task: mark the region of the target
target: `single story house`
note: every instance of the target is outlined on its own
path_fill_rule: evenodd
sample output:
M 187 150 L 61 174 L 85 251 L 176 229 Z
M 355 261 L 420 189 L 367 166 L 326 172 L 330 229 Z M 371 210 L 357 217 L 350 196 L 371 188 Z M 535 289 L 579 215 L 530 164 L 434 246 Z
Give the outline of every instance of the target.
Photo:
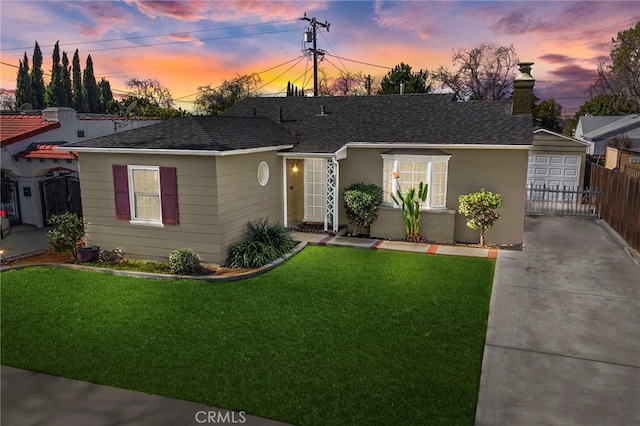
M 574 135 L 576 139 L 586 142 L 589 146 L 587 154 L 600 158 L 606 157 L 606 149 L 610 140 L 615 137 L 625 135 L 631 140 L 631 145 L 626 149 L 640 150 L 640 114 L 629 114 L 618 116 L 595 116 L 589 115 L 581 116 L 577 125 Z
M 369 233 L 376 238 L 403 238 L 404 230 L 402 216 L 389 195 L 398 188 L 403 190 L 422 181 L 429 184 L 429 195 L 423 206 L 421 230 L 425 240 L 444 243 L 479 241 L 479 232 L 467 228 L 465 218 L 457 213 L 459 195 L 485 188 L 503 195 L 501 218 L 488 234 L 488 243 L 522 244 L 528 159 L 533 137 L 531 112 L 533 81 L 526 63 L 515 83 L 513 101 L 482 101 L 456 102 L 452 95 L 387 95 L 355 97 L 312 97 L 248 98 L 226 111 L 222 116 L 188 116 L 136 130 L 65 145 L 78 154 L 84 215 L 89 242 L 107 249 L 120 246 L 130 257 L 166 260 L 171 251 L 188 246 L 200 254 L 203 261 L 224 264 L 229 247 L 244 236 L 247 222 L 263 218 L 289 226 L 302 222 L 319 224 L 328 232 L 337 232 L 347 221 L 341 196 L 346 187 L 357 182 L 374 183 L 383 187 L 384 203 Z
M 551 187 L 563 187 L 580 189 L 584 187 L 586 161 L 589 144 L 574 138 L 562 135 L 546 129 L 538 128 L 533 131 L 533 145 L 529 153 L 529 161 L 527 173 L 527 187 L 533 186 L 538 187 L 542 186 Z

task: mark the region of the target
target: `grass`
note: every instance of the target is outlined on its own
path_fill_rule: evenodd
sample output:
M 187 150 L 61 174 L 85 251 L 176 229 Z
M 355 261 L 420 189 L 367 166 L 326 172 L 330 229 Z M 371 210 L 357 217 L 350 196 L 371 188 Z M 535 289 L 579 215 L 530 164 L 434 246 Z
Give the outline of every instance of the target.
M 220 284 L 191 281 L 158 281 L 55 268 L 32 268 L 2 273 L 2 364 L 15 367 L 208 404 L 301 425 L 344 424 L 473 424 L 476 406 L 494 263 L 487 259 L 429 256 L 421 254 L 311 246 L 269 273 L 243 281 Z

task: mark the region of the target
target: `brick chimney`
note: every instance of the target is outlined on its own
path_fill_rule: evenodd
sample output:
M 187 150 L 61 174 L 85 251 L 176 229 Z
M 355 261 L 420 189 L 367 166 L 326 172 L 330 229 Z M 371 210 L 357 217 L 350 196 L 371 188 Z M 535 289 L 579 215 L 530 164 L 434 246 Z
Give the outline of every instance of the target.
M 530 75 L 532 62 L 523 62 L 518 63 L 519 73 L 514 80 L 514 87 L 512 97 L 512 115 L 532 115 L 533 97 L 533 89 L 535 81 L 533 77 Z

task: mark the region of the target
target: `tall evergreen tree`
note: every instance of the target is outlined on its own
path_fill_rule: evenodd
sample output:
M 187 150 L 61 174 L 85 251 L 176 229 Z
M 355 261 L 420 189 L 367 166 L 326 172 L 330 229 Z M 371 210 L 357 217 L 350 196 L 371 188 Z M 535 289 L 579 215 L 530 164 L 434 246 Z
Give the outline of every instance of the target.
M 67 54 L 63 51 L 62 57 L 61 90 L 61 99 L 62 105 L 60 106 L 71 107 L 72 105 L 72 94 L 71 79 L 69 62 Z
M 45 105 L 44 97 L 45 89 L 42 66 L 43 60 L 41 50 L 36 40 L 34 48 L 32 64 L 33 66 L 31 73 L 32 94 L 31 103 L 34 109 L 43 109 Z
M 83 75 L 83 81 L 85 92 L 87 96 L 88 111 L 92 113 L 96 113 L 100 112 L 100 100 L 98 88 L 95 77 L 93 68 L 93 64 L 92 60 L 91 55 L 88 55 L 85 69 Z
M 86 94 L 83 87 L 82 80 L 82 73 L 80 64 L 79 53 L 77 48 L 73 56 L 72 65 L 73 87 L 72 94 L 72 106 L 76 111 L 81 112 L 86 112 L 88 108 L 86 104 Z
M 397 94 L 400 90 L 400 83 L 404 84 L 404 93 L 426 93 L 430 92 L 431 86 L 427 84 L 428 76 L 428 71 L 420 69 L 418 72 L 413 72 L 411 66 L 405 63 L 401 63 L 395 66 L 381 81 L 379 93 L 382 94 Z
M 109 106 L 111 101 L 113 101 L 113 96 L 112 92 L 110 88 L 110 83 L 103 77 L 98 85 L 99 90 L 100 104 L 100 112 L 103 113 L 107 111 L 107 107 Z
M 60 63 L 60 58 L 59 43 L 58 40 L 55 44 L 52 57 L 51 80 L 45 91 L 45 103 L 47 107 L 60 106 L 66 106 L 63 104 L 62 83 L 62 66 Z
M 17 77 L 16 88 L 16 106 L 19 108 L 26 103 L 31 103 L 32 99 L 32 93 L 31 78 L 29 72 L 29 67 L 28 58 L 26 52 L 24 54 L 23 60 L 20 61 L 19 66 Z

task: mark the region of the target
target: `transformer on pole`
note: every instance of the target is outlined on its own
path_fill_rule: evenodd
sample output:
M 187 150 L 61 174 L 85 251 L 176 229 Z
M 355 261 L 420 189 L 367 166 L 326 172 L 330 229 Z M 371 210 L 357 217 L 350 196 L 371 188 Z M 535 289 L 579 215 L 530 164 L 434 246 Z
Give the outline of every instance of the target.
M 308 18 L 305 12 L 303 17 L 299 19 L 310 22 L 311 30 L 304 33 L 304 39 L 305 43 L 313 43 L 312 48 L 307 50 L 313 53 L 314 81 L 314 96 L 318 96 L 318 72 L 317 61 L 318 55 L 324 55 L 325 51 L 317 49 L 317 27 L 319 26 L 327 29 L 328 33 L 330 24 L 325 21 L 324 23 L 318 22 L 315 17 L 313 18 Z

